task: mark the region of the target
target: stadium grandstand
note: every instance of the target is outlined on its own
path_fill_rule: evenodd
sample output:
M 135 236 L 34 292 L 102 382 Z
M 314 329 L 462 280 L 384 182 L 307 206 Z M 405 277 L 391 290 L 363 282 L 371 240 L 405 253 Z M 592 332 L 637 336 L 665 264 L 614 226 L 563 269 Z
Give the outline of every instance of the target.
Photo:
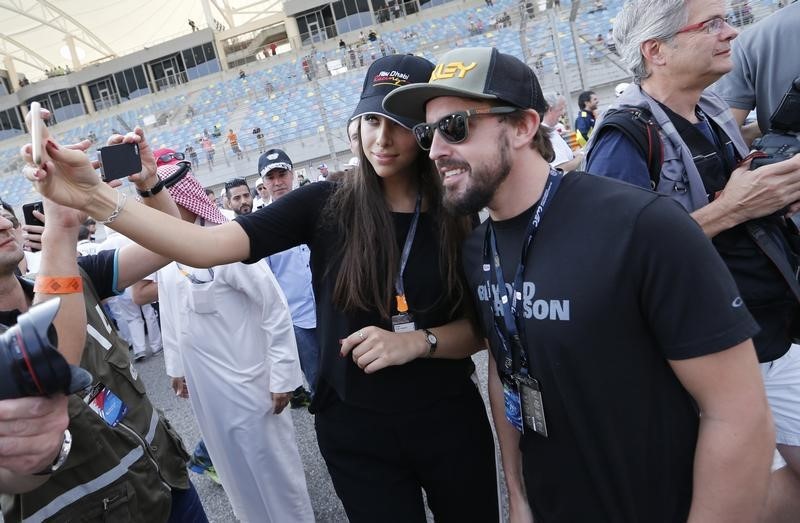
M 151 144 L 182 152 L 191 146 L 197 153 L 195 172 L 204 185 L 217 188 L 234 175 L 255 177 L 259 147 L 256 129 L 261 129 L 266 146 L 284 148 L 296 162 L 296 173 L 316 178 L 316 164 L 323 161 L 337 168 L 349 159 L 345 122 L 356 104 L 366 67 L 376 58 L 389 53 L 415 53 L 430 59 L 455 46 L 495 46 L 524 60 L 536 71 L 544 90 L 568 94 L 569 121 L 573 121 L 577 94 L 589 88 L 609 97 L 615 84 L 630 78 L 607 37 L 623 0 L 590 1 L 516 0 L 341 0 L 330 2 L 295 0 L 238 3 L 191 0 L 200 14 L 189 25 L 182 10 L 171 9 L 172 24 L 141 17 L 148 13 L 135 13 L 117 29 L 124 35 L 153 23 L 168 28 L 134 50 L 124 52 L 98 35 L 109 31 L 85 4 L 74 1 L 17 0 L 0 2 L 2 68 L 0 74 L 0 196 L 15 206 L 37 198 L 29 183 L 20 176 L 21 160 L 17 151 L 27 140 L 24 119 L 31 102 L 38 101 L 52 112 L 51 130 L 63 144 L 89 138 L 97 149 L 111 133 L 143 127 Z M 736 0 L 729 2 L 732 23 L 744 28 L 778 8 L 777 0 L 751 2 Z M 38 42 L 61 42 L 62 61 L 40 52 Z M 199 139 L 209 135 L 215 148 L 214 167 L 209 166 Z M 229 128 L 236 133 L 244 157 L 239 160 L 226 141 Z

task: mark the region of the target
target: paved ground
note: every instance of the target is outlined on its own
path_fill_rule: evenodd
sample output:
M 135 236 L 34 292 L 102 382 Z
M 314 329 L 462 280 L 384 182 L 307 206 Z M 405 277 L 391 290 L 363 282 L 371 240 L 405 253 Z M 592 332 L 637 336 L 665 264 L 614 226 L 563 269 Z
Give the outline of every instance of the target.
M 313 417 L 304 409 L 291 410 L 295 425 L 300 453 L 304 464 L 306 479 L 315 515 L 318 522 L 347 522 L 343 508 L 335 493 L 324 463 L 318 449 L 313 424 Z M 155 405 L 164 410 L 171 422 L 180 433 L 189 449 L 193 449 L 200 436 L 188 401 L 174 397 L 164 370 L 163 356 L 158 355 L 136 365 L 147 386 L 148 393 Z M 190 472 L 192 480 L 195 484 L 211 522 L 234 522 L 235 518 L 223 489 L 207 478 Z M 482 391 L 485 396 L 486 352 L 474 357 L 481 379 Z

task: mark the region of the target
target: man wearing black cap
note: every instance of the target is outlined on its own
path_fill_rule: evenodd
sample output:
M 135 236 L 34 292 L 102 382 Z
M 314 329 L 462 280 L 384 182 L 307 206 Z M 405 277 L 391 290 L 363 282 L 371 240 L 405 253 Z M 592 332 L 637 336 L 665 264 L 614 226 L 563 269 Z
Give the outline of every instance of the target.
M 563 175 L 548 165 L 553 153 L 546 131 L 539 126 L 545 105 L 537 79 L 529 66 L 492 48 L 465 48 L 442 55 L 428 83 L 398 89 L 383 102 L 387 110 L 428 121 L 413 128 L 420 146 L 429 150 L 443 180 L 446 206 L 465 214 L 488 206 L 491 218 L 474 231 L 463 247 L 465 270 L 494 358 L 490 358 L 490 397 L 506 473 L 512 518 L 541 521 L 756 521 L 764 499 L 772 454 L 770 418 L 751 337 L 758 330 L 723 263 L 694 221 L 675 204 L 650 192 L 577 173 Z
M 309 386 L 311 398 L 315 392 L 319 363 L 319 346 L 316 335 L 316 320 L 315 299 L 312 286 L 310 266 L 310 252 L 307 245 L 303 244 L 270 256 L 266 260 L 285 295 L 290 309 L 301 367 Z M 279 149 L 270 149 L 259 158 L 259 171 L 272 202 L 276 201 L 292 191 L 294 177 L 292 161 L 284 151 Z M 310 404 L 310 397 L 303 387 L 299 387 L 294 393 L 291 402 L 293 408 Z

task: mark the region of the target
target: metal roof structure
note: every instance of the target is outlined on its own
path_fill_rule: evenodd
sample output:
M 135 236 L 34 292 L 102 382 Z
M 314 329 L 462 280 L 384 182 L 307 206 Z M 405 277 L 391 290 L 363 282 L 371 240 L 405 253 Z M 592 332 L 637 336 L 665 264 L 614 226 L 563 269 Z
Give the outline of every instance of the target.
M 0 54 L 3 60 L 2 68 L 12 68 L 32 80 L 45 76 L 45 71 L 59 67 L 68 67 L 75 70 L 89 64 L 108 60 L 190 32 L 189 20 L 193 20 L 198 29 L 207 27 L 227 33 L 240 26 L 268 16 L 282 15 L 281 0 L 140 0 L 135 3 L 121 0 L 0 0 Z

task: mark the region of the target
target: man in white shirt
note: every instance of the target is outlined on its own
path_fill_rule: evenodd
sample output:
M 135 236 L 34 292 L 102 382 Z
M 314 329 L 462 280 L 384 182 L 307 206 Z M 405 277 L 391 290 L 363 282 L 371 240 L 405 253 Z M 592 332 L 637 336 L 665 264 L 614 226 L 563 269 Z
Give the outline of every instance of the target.
M 291 417 L 285 409 L 291 394 L 302 382 L 291 318 L 285 298 L 266 263 L 249 265 L 237 263 L 204 269 L 197 269 L 174 262 L 157 272 L 167 372 L 173 378 L 185 378 L 185 386 L 206 446 L 238 520 L 252 522 L 313 522 L 314 518 Z M 209 227 L 226 221 L 220 212 L 205 196 L 202 187 L 193 176 L 187 175 L 169 190 L 184 220 Z M 174 164 L 158 167 L 159 176 L 164 179 L 179 169 Z M 184 393 L 182 380 L 172 379 L 176 393 Z
M 552 166 L 565 172 L 571 171 L 577 168 L 580 164 L 583 158 L 583 152 L 574 153 L 566 142 L 561 136 L 557 130 L 560 125 L 559 120 L 565 113 L 566 109 L 566 100 L 564 96 L 553 93 L 548 93 L 544 96 L 548 106 L 548 110 L 544 115 L 542 121 L 550 130 L 549 135 L 555 154 L 554 160 L 550 163 Z

